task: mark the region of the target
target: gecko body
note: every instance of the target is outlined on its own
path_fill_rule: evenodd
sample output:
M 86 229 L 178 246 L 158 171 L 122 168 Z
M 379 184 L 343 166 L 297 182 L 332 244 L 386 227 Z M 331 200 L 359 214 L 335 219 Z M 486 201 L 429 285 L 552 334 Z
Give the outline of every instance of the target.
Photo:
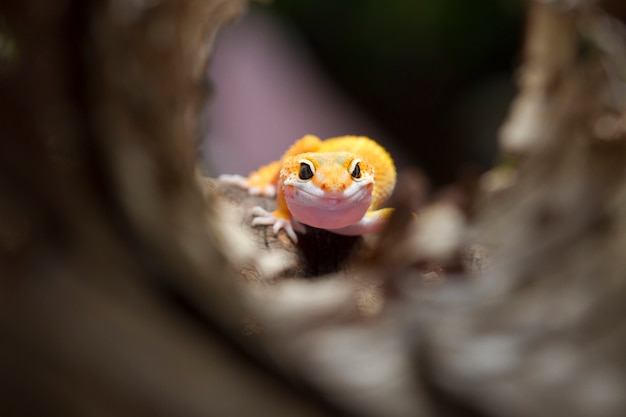
M 361 136 L 345 136 L 322 140 L 312 135 L 307 135 L 293 144 L 279 160 L 264 166 L 253 172 L 246 178 L 235 176 L 222 176 L 222 178 L 236 183 L 255 195 L 276 196 L 277 208 L 271 213 L 260 207 L 253 208 L 253 225 L 273 225 L 274 234 L 283 228 L 293 241 L 297 242 L 296 230 L 304 234 L 303 224 L 345 235 L 356 235 L 381 231 L 393 209 L 381 208 L 395 186 L 396 172 L 393 160 L 384 148 L 371 139 Z

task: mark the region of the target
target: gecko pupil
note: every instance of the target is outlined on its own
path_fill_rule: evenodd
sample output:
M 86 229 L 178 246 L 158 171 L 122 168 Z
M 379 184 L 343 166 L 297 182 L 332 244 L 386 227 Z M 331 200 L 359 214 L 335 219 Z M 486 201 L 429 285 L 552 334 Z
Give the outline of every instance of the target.
M 305 180 L 311 179 L 313 176 L 313 172 L 309 164 L 302 162 L 301 162 L 300 166 L 299 177 L 300 179 Z
M 361 174 L 360 165 L 361 164 L 357 163 L 354 168 L 351 174 L 353 177 L 357 179 L 361 177 Z

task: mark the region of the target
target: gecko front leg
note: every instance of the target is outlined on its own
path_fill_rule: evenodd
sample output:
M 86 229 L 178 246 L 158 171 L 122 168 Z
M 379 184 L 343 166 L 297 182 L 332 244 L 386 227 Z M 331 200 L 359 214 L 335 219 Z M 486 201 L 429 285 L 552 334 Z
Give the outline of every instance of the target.
M 276 196 L 276 184 L 281 166 L 280 161 L 275 161 L 266 165 L 251 173 L 247 178 L 239 175 L 220 175 L 219 179 L 224 182 L 236 185 L 247 190 L 249 195 L 256 196 L 262 196 L 272 198 Z
M 294 244 L 298 242 L 296 231 L 303 234 L 307 231 L 301 224 L 294 219 L 282 217 L 278 212 L 270 212 L 259 206 L 256 206 L 251 210 L 254 217 L 252 221 L 252 226 L 267 225 L 273 225 L 272 229 L 275 236 L 281 229 L 285 231 Z
M 255 181 L 249 177 L 245 177 L 240 175 L 236 175 L 222 174 L 217 178 L 221 181 L 225 183 L 234 185 L 247 190 L 249 195 L 254 196 L 262 196 L 272 198 L 276 196 L 276 188 L 274 184 L 268 183 L 262 183 L 258 181 Z

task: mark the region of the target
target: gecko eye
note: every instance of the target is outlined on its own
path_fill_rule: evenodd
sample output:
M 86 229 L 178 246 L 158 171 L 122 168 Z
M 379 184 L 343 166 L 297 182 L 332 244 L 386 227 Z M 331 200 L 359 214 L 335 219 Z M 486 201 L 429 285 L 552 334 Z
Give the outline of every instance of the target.
M 351 172 L 352 177 L 356 179 L 360 179 L 361 178 L 361 174 L 360 161 L 356 160 L 356 161 L 352 163 Z
M 300 165 L 299 178 L 302 180 L 308 180 L 312 178 L 314 174 L 314 168 L 312 164 L 308 161 L 302 160 L 304 161 L 300 161 Z

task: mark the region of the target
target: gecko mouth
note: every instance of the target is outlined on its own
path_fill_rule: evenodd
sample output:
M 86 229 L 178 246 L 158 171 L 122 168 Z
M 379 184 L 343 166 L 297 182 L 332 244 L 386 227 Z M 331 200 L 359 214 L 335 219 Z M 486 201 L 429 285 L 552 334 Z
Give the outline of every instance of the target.
M 361 188 L 356 190 L 348 195 L 344 194 L 333 196 L 315 194 L 301 188 L 291 188 L 285 190 L 285 199 L 290 212 L 293 217 L 300 222 L 314 227 L 326 229 L 336 229 L 348 226 L 359 222 L 363 217 L 369 208 L 372 198 L 371 192 L 369 188 Z
M 301 223 L 311 226 L 324 229 L 337 229 L 349 226 L 359 222 L 363 218 L 369 207 L 368 203 L 347 205 L 343 202 L 335 206 L 329 205 L 322 207 L 317 206 L 303 205 L 295 201 L 289 202 L 288 200 L 287 205 L 292 216 Z
M 317 190 L 309 190 L 299 187 L 286 190 L 285 197 L 288 201 L 296 203 L 300 205 L 315 207 L 326 210 L 338 209 L 342 207 L 348 207 L 358 205 L 367 204 L 368 207 L 371 202 L 371 189 L 367 188 L 360 188 L 338 193 L 330 193 Z

